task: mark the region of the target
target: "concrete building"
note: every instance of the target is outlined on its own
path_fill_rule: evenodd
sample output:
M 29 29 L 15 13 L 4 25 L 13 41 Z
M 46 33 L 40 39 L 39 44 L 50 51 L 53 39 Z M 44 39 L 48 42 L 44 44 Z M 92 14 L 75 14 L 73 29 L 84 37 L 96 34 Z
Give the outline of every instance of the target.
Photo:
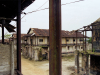
M 17 44 L 17 37 L 16 33 L 13 33 L 11 38 L 9 39 L 13 39 L 14 44 Z M 24 42 L 23 36 L 27 35 L 25 34 L 21 34 L 21 44 L 25 43 Z
M 23 43 L 25 43 L 23 47 L 21 48 L 23 48 L 22 51 L 23 56 L 26 56 L 24 57 L 29 58 L 35 60 L 39 60 L 38 55 L 39 51 L 41 50 L 42 51 L 42 55 L 48 54 L 47 55 L 47 60 L 49 57 L 49 30 L 47 29 L 42 29 L 34 28 L 30 28 L 27 34 L 28 35 L 26 35 L 22 38 L 26 41 Z M 76 49 L 82 51 L 83 49 L 83 33 L 82 35 L 79 31 L 77 38 L 78 36 L 77 41 L 77 49 L 76 46 L 76 33 L 74 31 L 70 31 L 72 32 L 62 30 L 62 53 L 70 53 L 75 51 Z
M 100 75 L 100 59 L 99 61 L 100 57 L 100 18 L 98 19 L 89 25 L 85 26 L 84 26 L 81 28 L 76 30 L 78 33 L 78 31 L 85 32 L 85 36 L 87 35 L 87 33 L 86 35 L 87 31 L 91 31 L 92 35 L 91 44 L 89 45 L 90 49 L 90 50 L 87 49 L 86 46 L 87 48 L 86 40 L 86 36 L 85 38 L 84 36 L 85 40 L 84 43 L 85 41 L 84 50 L 80 52 L 76 50 L 75 53 L 75 73 L 77 73 L 79 75 Z M 79 56 L 80 58 L 79 53 L 82 54 L 82 59 L 81 63 L 82 62 L 80 67 L 80 65 L 79 60 L 80 62 L 79 58 Z M 81 66 L 81 70 L 80 68 Z

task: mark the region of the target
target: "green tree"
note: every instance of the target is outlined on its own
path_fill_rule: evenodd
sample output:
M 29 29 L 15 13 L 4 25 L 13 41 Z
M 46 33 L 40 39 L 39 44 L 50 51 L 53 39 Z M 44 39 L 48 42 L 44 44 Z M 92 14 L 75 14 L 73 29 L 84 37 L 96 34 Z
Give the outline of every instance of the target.
M 90 37 L 88 41 L 88 43 L 92 43 L 92 37 Z
M 4 35 L 4 38 L 7 39 L 11 37 L 11 34 L 8 34 L 7 31 Z M 1 37 L 2 37 L 2 36 L 1 35 Z

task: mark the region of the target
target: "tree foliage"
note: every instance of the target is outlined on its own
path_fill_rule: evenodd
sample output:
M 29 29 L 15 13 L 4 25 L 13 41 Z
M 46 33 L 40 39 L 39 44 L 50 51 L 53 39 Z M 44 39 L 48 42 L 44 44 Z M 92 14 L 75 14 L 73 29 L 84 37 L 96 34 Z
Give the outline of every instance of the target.
M 4 36 L 5 39 L 7 39 L 11 37 L 11 34 L 5 33 Z M 1 37 L 2 37 L 2 36 L 1 35 Z
M 92 43 L 92 37 L 90 37 L 88 41 L 88 43 Z

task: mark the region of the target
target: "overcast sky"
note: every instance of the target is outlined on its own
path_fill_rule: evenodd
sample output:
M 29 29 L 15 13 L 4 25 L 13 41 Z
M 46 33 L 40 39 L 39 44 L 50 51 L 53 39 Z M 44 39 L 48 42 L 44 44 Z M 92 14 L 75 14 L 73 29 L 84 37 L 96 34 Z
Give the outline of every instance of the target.
M 78 29 L 82 27 L 90 24 L 96 20 L 100 17 L 100 0 L 86 0 L 78 2 L 65 5 L 63 5 L 61 11 L 62 9 L 61 13 L 62 15 L 62 30 L 66 30 L 70 31 Z M 21 21 L 21 33 L 28 33 L 26 32 L 30 29 L 28 28 L 36 28 L 45 29 L 49 29 L 49 9 L 45 9 L 47 10 L 43 10 L 35 12 L 34 12 L 25 16 Z M 25 13 L 37 10 L 38 8 L 46 2 L 48 2 L 45 5 L 40 8 L 41 9 L 50 7 L 49 6 L 49 0 L 35 0 L 30 6 L 26 8 L 23 12 L 25 12 Z M 77 0 L 61 0 L 61 4 L 64 4 L 76 1 L 79 1 Z M 13 26 L 14 25 L 16 24 L 12 22 Z M 90 33 L 87 35 L 90 36 Z M 23 14 L 22 16 L 24 16 Z

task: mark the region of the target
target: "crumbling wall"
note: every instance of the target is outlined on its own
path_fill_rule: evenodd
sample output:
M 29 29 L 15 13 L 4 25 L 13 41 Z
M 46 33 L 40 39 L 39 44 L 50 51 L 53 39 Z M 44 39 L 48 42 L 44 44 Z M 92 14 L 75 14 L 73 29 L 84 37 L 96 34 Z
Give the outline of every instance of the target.
M 9 75 L 11 70 L 10 65 L 11 65 L 10 62 L 11 64 L 10 59 L 10 57 L 11 53 L 10 55 L 11 50 L 10 49 L 10 45 L 6 45 L 0 44 L 0 75 Z
M 17 69 L 17 47 L 18 46 L 14 45 L 14 69 Z
M 44 47 L 42 48 L 38 46 L 32 46 L 34 47 L 28 46 L 22 48 L 22 53 L 23 57 L 24 57 L 28 59 L 38 61 L 39 59 L 39 53 L 41 48 L 42 57 L 45 56 L 44 54 L 48 53 L 47 54 L 46 59 L 49 59 L 49 48 L 48 47 Z M 47 53 L 45 53 L 45 52 L 46 52 Z M 42 61 L 42 58 L 41 59 Z
M 0 75 L 11 75 L 12 68 L 11 67 L 11 60 L 12 62 L 11 57 L 12 59 L 11 54 L 11 45 L 7 45 L 3 44 L 5 45 L 1 44 L 0 45 Z M 17 53 L 15 48 L 14 50 L 14 69 L 18 68 L 17 67 Z

